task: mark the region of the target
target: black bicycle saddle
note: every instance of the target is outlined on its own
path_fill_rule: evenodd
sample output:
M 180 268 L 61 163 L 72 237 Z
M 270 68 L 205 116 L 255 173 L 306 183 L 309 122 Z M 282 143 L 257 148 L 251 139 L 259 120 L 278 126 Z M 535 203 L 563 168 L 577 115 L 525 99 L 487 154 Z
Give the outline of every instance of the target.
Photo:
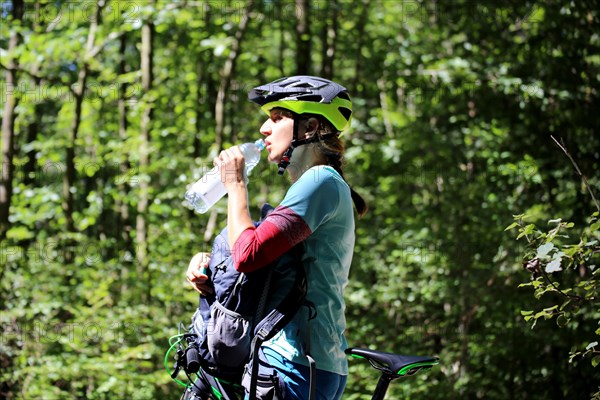
M 361 348 L 348 348 L 345 352 L 349 355 L 354 357 L 367 359 L 373 367 L 388 374 L 402 376 L 411 375 L 422 369 L 430 368 L 439 363 L 439 359 L 435 357 L 412 356 L 388 353 L 380 351 Z

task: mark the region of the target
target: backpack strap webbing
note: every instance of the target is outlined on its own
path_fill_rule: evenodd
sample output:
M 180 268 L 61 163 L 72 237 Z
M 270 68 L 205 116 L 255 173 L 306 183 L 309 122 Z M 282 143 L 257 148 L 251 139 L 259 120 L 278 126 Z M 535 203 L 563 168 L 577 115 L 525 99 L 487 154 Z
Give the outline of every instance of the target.
M 316 362 L 311 354 L 310 321 L 316 317 L 316 308 L 314 304 L 310 301 L 306 301 L 306 304 L 309 310 L 308 311 L 309 314 L 307 322 L 307 327 L 305 343 L 305 354 L 304 354 L 308 361 L 309 365 L 310 376 L 309 385 L 309 400 L 313 400 L 315 396 L 316 388 L 316 377 L 317 371 L 316 366 Z
M 289 323 L 305 300 L 307 289 L 307 279 L 305 270 L 303 266 L 299 266 L 296 270 L 296 278 L 293 287 L 279 305 L 257 324 L 255 331 L 255 336 L 252 341 L 250 354 L 251 374 L 249 393 L 249 400 L 255 400 L 257 386 L 259 367 L 259 352 L 263 343 L 273 337 Z
M 273 272 L 272 268 L 268 272 L 265 284 L 264 285 L 257 309 L 255 316 L 254 321 L 261 321 L 263 318 L 267 302 L 267 298 L 269 293 L 271 289 L 271 283 Z

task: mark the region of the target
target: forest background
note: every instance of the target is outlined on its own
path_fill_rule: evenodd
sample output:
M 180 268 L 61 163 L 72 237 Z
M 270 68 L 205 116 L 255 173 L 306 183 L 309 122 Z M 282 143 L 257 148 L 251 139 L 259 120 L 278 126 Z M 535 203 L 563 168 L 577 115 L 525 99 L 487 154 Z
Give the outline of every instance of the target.
M 188 322 L 198 300 L 183 274 L 193 253 L 208 250 L 212 238 L 225 224 L 225 201 L 205 215 L 194 214 L 182 203 L 186 186 L 201 176 L 221 148 L 256 139 L 264 115 L 246 98 L 250 88 L 286 75 L 312 74 L 334 79 L 349 88 L 356 113 L 347 135 L 347 180 L 367 199 L 371 210 L 357 222 L 357 244 L 347 294 L 348 344 L 407 354 L 438 354 L 441 366 L 391 386 L 389 399 L 584 399 L 599 391 L 598 202 L 600 171 L 599 109 L 600 23 L 596 1 L 318 1 L 110 1 L 0 0 L 0 95 L 2 118 L 2 177 L 0 189 L 0 378 L 0 397 L 8 399 L 177 399 L 181 391 L 163 368 L 163 356 L 180 322 Z M 286 183 L 264 162 L 251 175 L 249 189 L 253 216 L 263 202 L 279 203 Z M 356 360 L 350 360 L 351 371 L 344 399 L 367 399 L 375 384 L 376 372 Z

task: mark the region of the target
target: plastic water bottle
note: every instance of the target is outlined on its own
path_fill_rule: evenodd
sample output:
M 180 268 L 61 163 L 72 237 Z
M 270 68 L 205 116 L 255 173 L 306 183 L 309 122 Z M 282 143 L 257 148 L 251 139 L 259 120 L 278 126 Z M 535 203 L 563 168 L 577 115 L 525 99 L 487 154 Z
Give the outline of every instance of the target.
M 185 194 L 185 198 L 191 207 L 200 213 L 204 213 L 214 205 L 219 200 L 224 196 L 227 191 L 221 179 L 220 166 L 216 166 L 208 172 L 200 179 L 191 186 Z M 265 148 L 265 144 L 263 139 L 259 139 L 252 143 L 245 143 L 239 146 L 245 159 L 245 176 L 248 176 L 249 172 L 257 165 L 260 159 L 261 150 Z

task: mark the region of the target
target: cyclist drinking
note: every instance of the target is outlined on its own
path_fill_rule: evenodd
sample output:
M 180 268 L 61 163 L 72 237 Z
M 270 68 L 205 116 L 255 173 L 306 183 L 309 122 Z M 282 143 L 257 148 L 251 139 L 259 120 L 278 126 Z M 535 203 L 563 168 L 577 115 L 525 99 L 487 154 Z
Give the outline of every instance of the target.
M 307 323 L 310 310 L 304 306 L 282 331 L 263 345 L 264 354 L 283 380 L 287 390 L 286 399 L 307 399 L 309 395 L 309 365 L 305 356 L 306 344 L 310 342 L 310 352 L 317 365 L 316 398 L 325 400 L 340 399 L 346 383 L 347 373 L 344 304 L 343 291 L 347 283 L 355 240 L 353 202 L 360 217 L 367 211 L 366 203 L 345 181 L 343 170 L 344 145 L 340 139 L 340 133 L 349 127 L 352 113 L 352 104 L 345 87 L 326 79 L 310 76 L 291 76 L 257 87 L 249 93 L 249 99 L 260 106 L 269 117 L 259 129 L 264 136 L 269 161 L 278 164 L 280 174 L 288 173 L 291 183 L 283 200 L 258 227 L 254 225 L 248 210 L 248 196 L 244 172 L 244 158 L 239 148 L 235 146 L 221 152 L 214 160 L 215 165 L 221 165 L 222 178 L 228 192 L 228 243 L 233 252 L 235 268 L 242 272 L 250 272 L 264 267 L 297 244 L 303 242 L 304 251 L 303 262 L 308 278 L 307 300 L 315 305 L 316 317 Z M 207 290 L 206 277 L 200 270 L 208 264 L 206 254 L 200 253 L 191 260 L 187 273 L 188 280 L 198 291 Z

